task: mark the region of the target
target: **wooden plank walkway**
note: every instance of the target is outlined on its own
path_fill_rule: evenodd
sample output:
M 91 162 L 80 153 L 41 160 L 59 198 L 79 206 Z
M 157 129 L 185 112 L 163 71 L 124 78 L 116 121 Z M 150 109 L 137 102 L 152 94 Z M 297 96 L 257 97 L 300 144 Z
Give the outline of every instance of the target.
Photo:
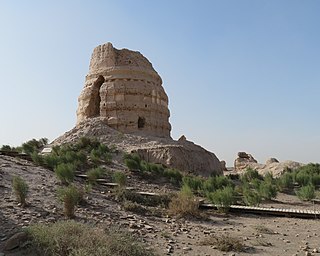
M 316 210 L 310 210 L 294 209 L 280 208 L 258 207 L 251 206 L 237 205 L 231 205 L 230 208 L 230 212 L 240 213 L 247 214 L 245 213 L 254 214 L 270 215 L 277 216 L 287 217 L 308 218 L 320 218 L 320 211 Z M 219 205 L 203 203 L 199 207 L 203 209 L 218 209 Z
M 279 208 L 259 207 L 240 205 L 231 205 L 229 211 L 234 213 L 247 214 L 252 214 L 269 215 L 281 217 L 287 217 L 306 218 L 315 219 L 320 218 L 320 211 L 314 210 L 310 210 Z M 218 209 L 218 205 L 207 203 L 205 203 L 203 197 L 200 200 L 199 208 L 204 210 L 207 209 Z M 112 187 L 116 187 L 119 185 L 116 183 L 111 183 L 104 179 L 97 179 L 97 182 L 101 185 Z M 148 192 L 142 191 L 137 191 L 138 194 L 146 196 L 160 196 L 159 193 Z M 81 174 L 77 174 L 76 177 L 86 179 L 88 175 Z M 136 190 L 136 188 L 132 187 L 126 187 L 127 190 Z

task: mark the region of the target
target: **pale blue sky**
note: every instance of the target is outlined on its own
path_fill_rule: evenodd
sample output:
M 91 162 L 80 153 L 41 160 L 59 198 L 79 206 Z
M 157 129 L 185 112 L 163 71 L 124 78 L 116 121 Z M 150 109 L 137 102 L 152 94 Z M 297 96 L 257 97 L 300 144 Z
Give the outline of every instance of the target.
M 76 119 L 77 98 L 83 86 L 93 48 L 98 45 L 110 41 L 117 48 L 126 48 L 140 51 L 151 61 L 163 80 L 163 85 L 169 97 L 171 114 L 172 136 L 177 139 L 182 133 L 189 139 L 215 153 L 219 159 L 226 159 L 228 166 L 232 165 L 238 151 L 246 151 L 253 154 L 260 163 L 272 156 L 284 161 L 289 159 L 304 162 L 320 162 L 320 120 L 318 115 L 320 107 L 320 0 L 286 0 L 200 0 L 189 1 L 185 0 L 77 1 L 0 1 L 0 80 L 0 144 L 18 145 L 31 138 L 47 137 L 52 140 L 74 126 Z

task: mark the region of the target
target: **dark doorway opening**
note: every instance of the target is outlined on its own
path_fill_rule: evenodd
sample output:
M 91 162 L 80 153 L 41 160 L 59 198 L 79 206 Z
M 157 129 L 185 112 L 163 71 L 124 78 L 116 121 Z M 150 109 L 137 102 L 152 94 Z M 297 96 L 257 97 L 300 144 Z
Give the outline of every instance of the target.
M 91 97 L 88 108 L 88 117 L 95 117 L 100 115 L 100 104 L 101 100 L 100 93 L 100 89 L 102 85 L 105 81 L 104 77 L 100 75 L 94 83 L 92 87 Z
M 145 124 L 145 118 L 143 117 L 139 117 L 138 120 L 138 128 L 140 129 L 144 128 Z

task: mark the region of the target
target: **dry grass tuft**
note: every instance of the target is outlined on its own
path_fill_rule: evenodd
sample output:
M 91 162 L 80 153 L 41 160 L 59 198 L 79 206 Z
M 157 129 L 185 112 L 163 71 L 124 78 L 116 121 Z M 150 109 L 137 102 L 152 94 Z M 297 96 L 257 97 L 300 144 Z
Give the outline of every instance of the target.
M 201 242 L 201 245 L 211 246 L 215 246 L 218 250 L 223 251 L 229 252 L 230 251 L 241 252 L 245 250 L 245 246 L 241 240 L 237 238 L 232 237 L 228 235 L 223 235 L 219 236 L 215 235 L 211 235 L 211 236 L 205 239 Z
M 188 186 L 184 185 L 181 189 L 181 190 L 177 195 L 177 196 L 173 198 L 169 204 L 169 214 L 180 217 L 200 217 L 199 203 L 196 199 L 191 190 Z

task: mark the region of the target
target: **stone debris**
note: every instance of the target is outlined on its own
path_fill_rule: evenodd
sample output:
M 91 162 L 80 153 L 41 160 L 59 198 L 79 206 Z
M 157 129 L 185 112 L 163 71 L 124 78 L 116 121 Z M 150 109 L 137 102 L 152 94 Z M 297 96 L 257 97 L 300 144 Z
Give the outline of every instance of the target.
M 293 170 L 298 168 L 304 165 L 304 164 L 298 162 L 290 161 L 279 162 L 276 158 L 269 158 L 266 162 L 265 164 L 258 163 L 258 162 L 252 155 L 245 152 L 239 152 L 237 157 L 234 162 L 234 169 L 236 172 L 240 172 L 240 173 L 246 170 L 247 168 L 251 168 L 258 171 L 261 175 L 265 175 L 266 173 L 271 172 L 272 173 L 274 177 L 278 177 L 282 175 L 288 168 Z

